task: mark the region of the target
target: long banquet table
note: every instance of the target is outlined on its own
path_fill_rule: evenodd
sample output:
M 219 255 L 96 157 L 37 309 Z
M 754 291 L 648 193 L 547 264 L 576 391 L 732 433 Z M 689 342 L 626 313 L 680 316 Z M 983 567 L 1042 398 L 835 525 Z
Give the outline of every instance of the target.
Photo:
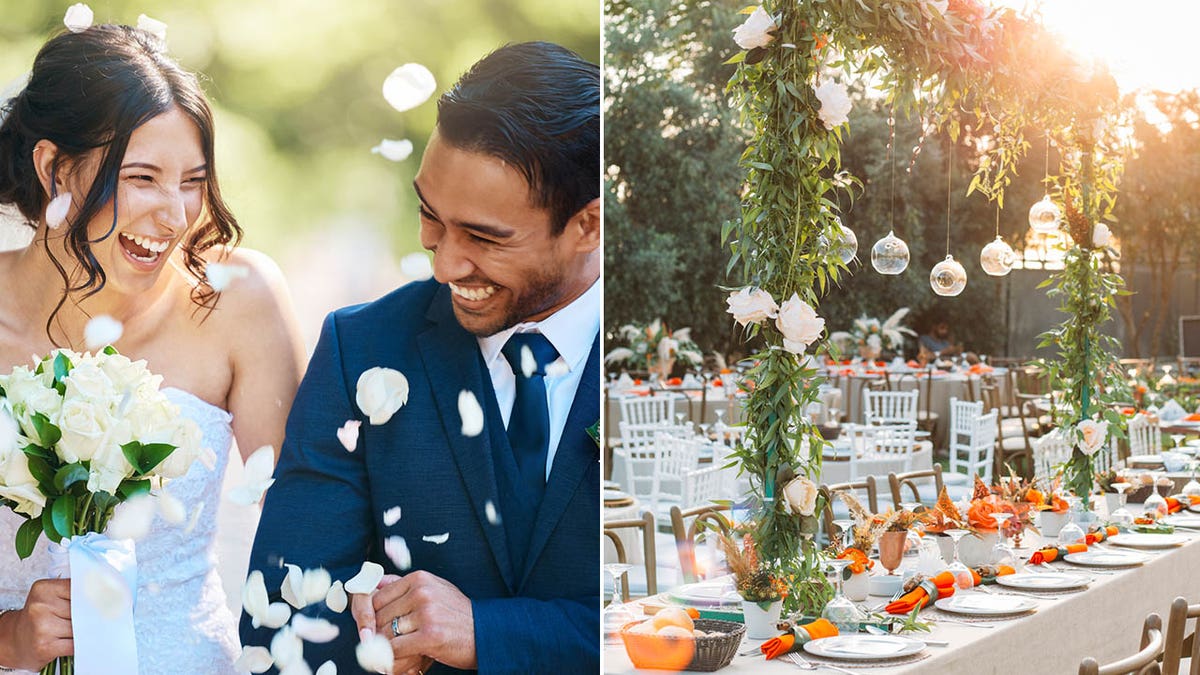
M 1112 574 L 1096 574 L 1088 590 L 1040 599 L 1035 613 L 1011 619 L 967 624 L 938 622 L 931 632 L 913 635 L 950 643 L 947 647 L 927 646 L 927 658 L 901 665 L 865 667 L 859 662 L 841 665 L 865 674 L 1007 675 L 1024 672 L 1063 674 L 1077 672 L 1081 660 L 1090 655 L 1103 664 L 1137 652 L 1143 621 L 1149 612 L 1158 612 L 1165 622 L 1171 600 L 1182 595 L 1194 603 L 1200 601 L 1200 533 L 1176 531 L 1190 540 L 1182 546 L 1162 552 L 1146 551 L 1151 559 L 1140 567 L 1119 569 Z M 795 673 L 798 667 L 782 659 L 766 661 L 760 656 L 739 656 L 720 673 Z M 622 645 L 607 645 L 604 652 L 604 673 L 653 672 L 634 669 Z M 1091 572 L 1097 570 L 1056 562 L 1055 568 Z M 930 607 L 922 611 L 922 617 L 952 616 Z M 739 652 L 761 642 L 745 640 L 739 648 Z M 1016 552 L 1028 557 L 1033 548 L 1022 548 Z M 882 599 L 871 596 L 867 603 L 877 603 Z M 1039 539 L 1033 534 L 1028 544 Z

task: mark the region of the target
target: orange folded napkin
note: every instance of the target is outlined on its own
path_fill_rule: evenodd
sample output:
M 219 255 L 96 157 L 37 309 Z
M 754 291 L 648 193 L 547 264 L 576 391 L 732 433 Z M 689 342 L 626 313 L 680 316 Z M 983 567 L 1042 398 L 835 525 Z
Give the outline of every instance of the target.
M 1089 546 L 1098 542 L 1101 542 L 1110 537 L 1119 533 L 1119 529 L 1115 526 L 1110 526 L 1104 527 L 1097 527 L 1086 534 L 1085 543 Z
M 1184 504 L 1176 498 L 1172 497 L 1167 497 L 1165 501 L 1166 501 L 1168 508 L 1168 513 L 1173 514 L 1179 512 L 1184 508 Z
M 1029 564 L 1035 564 L 1048 563 L 1062 558 L 1071 553 L 1076 553 L 1088 551 L 1088 545 L 1084 543 L 1075 543 L 1065 547 L 1059 546 L 1048 546 L 1034 552 L 1029 559 Z
M 885 607 L 885 611 L 890 614 L 905 615 L 912 611 L 914 607 L 924 608 L 932 599 L 939 599 L 952 596 L 955 590 L 954 575 L 948 571 L 944 571 L 933 577 L 925 579 L 914 589 L 905 593 Z
M 1195 413 L 1187 415 L 1183 418 L 1185 421 L 1194 422 L 1200 421 L 1200 413 Z
M 666 384 L 669 386 L 681 386 L 683 382 L 682 378 L 677 377 L 673 377 L 666 380 Z
M 838 630 L 834 624 L 823 618 L 802 626 L 794 626 L 792 631 L 766 641 L 760 648 L 766 659 L 772 659 L 797 649 L 809 641 L 838 635 Z
M 722 387 L 723 385 L 723 381 L 721 378 L 717 378 L 712 381 L 712 386 L 717 387 Z
M 999 576 L 1014 574 L 1016 570 L 1012 567 L 1007 565 L 1000 565 L 996 566 L 988 566 L 972 569 L 972 575 L 975 587 L 984 584 L 994 584 Z M 985 570 L 989 574 L 984 574 Z M 994 574 L 990 573 L 994 570 Z

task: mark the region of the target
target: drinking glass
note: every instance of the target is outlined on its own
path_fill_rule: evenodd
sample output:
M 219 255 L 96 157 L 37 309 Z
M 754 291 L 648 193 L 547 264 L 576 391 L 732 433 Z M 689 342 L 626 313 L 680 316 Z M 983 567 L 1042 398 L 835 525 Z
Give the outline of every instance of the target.
M 1173 433 L 1169 435 L 1174 444 L 1174 450 L 1178 452 L 1184 439 L 1186 438 L 1186 434 Z
M 1153 471 L 1149 473 L 1153 481 L 1151 494 L 1146 500 L 1143 506 L 1144 512 L 1153 514 L 1156 519 L 1166 516 L 1169 512 L 1169 508 L 1164 498 L 1160 493 L 1158 483 L 1161 476 L 1161 472 Z
M 992 548 L 990 559 L 993 564 L 1010 566 L 1016 569 L 1019 561 L 1012 546 L 1008 542 L 1008 538 L 1004 528 L 1006 523 L 1014 514 L 1005 512 L 1003 513 L 997 512 L 990 515 L 997 521 L 998 542 Z
M 1113 483 L 1112 487 L 1117 491 L 1119 507 L 1109 515 L 1109 520 L 1121 530 L 1126 531 L 1130 529 L 1133 524 L 1134 518 L 1133 514 L 1126 509 L 1127 496 L 1126 492 L 1132 486 L 1128 483 L 1121 482 L 1119 483 Z
M 620 633 L 622 627 L 638 618 L 621 600 L 620 578 L 633 566 L 622 563 L 607 563 L 602 566 L 613 577 L 613 594 L 611 603 L 604 609 L 603 617 L 605 640 L 606 644 L 622 644 L 622 639 Z
M 1058 535 L 1058 543 L 1063 546 L 1066 546 L 1077 543 L 1085 538 L 1085 533 L 1082 527 L 1078 524 L 1079 518 L 1080 503 L 1078 497 L 1068 497 L 1070 521 L 1061 529 Z
M 842 538 L 844 547 L 851 547 L 853 544 L 853 528 L 854 521 L 851 519 L 836 519 L 832 521 L 834 525 L 838 527 Z M 870 556 L 870 551 L 864 553 Z
M 838 628 L 839 634 L 854 633 L 860 629 L 860 623 L 866 618 L 864 613 L 851 601 L 843 595 L 842 582 L 844 570 L 851 564 L 851 560 L 841 559 L 830 559 L 826 563 L 834 573 L 835 595 L 823 609 L 822 616 Z
M 1189 467 L 1191 471 L 1191 478 L 1185 485 L 1182 490 L 1182 494 L 1188 497 L 1200 497 L 1200 483 L 1196 479 L 1196 471 L 1198 466 L 1200 466 L 1200 461 L 1194 459 L 1189 462 Z
M 974 583 L 972 574 L 970 569 L 959 560 L 959 541 L 965 536 L 971 533 L 968 529 L 946 529 L 945 534 L 951 537 L 954 545 L 954 557 L 953 561 L 948 568 L 955 580 L 955 585 L 961 589 L 969 589 L 973 587 Z

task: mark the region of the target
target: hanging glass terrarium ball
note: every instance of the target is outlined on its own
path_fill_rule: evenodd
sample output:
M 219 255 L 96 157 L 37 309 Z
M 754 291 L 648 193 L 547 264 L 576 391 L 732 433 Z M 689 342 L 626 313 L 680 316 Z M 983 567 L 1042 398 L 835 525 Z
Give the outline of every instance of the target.
M 834 243 L 832 249 L 832 253 L 840 259 L 843 264 L 849 265 L 852 260 L 856 257 L 858 249 L 858 241 L 855 233 L 843 224 L 841 227 L 841 234 L 833 234 Z
M 875 270 L 881 274 L 888 275 L 900 275 L 907 267 L 910 260 L 909 248 L 905 242 L 889 231 L 888 235 L 875 243 L 871 251 L 871 261 Z
M 934 292 L 941 296 L 958 296 L 964 289 L 967 282 L 966 272 L 963 266 L 953 259 L 952 255 L 947 255 L 945 259 L 934 266 L 930 274 L 930 283 Z
M 1015 253 L 1011 246 L 998 235 L 995 240 L 989 243 L 981 250 L 980 257 L 981 266 L 987 275 L 996 276 L 1006 276 L 1011 270 L 1015 262 Z
M 1034 231 L 1040 234 L 1050 234 L 1058 231 L 1062 214 L 1060 209 L 1052 200 L 1048 194 L 1030 208 L 1029 215 L 1029 224 Z

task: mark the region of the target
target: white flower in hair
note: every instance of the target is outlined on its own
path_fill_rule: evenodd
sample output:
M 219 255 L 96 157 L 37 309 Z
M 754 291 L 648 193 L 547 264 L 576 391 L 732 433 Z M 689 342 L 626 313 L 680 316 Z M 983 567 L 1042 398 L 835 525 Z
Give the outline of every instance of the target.
M 92 10 L 87 4 L 81 3 L 77 3 L 68 8 L 63 20 L 64 24 L 68 30 L 74 33 L 79 33 L 89 28 L 93 24 L 94 14 Z
M 167 24 L 141 13 L 138 18 L 137 28 L 149 32 L 165 43 L 167 38 Z

